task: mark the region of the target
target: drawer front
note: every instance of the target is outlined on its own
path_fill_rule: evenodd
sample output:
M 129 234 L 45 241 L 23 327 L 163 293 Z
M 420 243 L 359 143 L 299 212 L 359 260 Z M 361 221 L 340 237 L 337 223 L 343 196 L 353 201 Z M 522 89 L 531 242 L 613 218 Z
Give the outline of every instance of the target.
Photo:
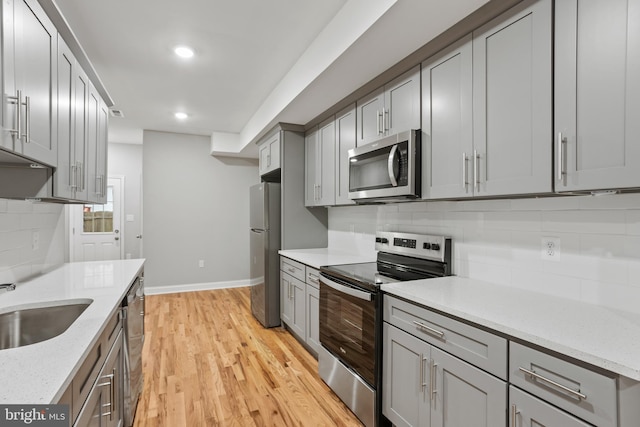
M 305 275 L 305 265 L 296 261 L 289 259 L 290 258 L 280 257 L 280 269 L 288 274 L 289 274 L 299 280 L 304 282 L 306 278 Z
M 75 376 L 73 380 L 72 388 L 73 398 L 72 414 L 73 420 L 77 418 L 82 407 L 85 401 L 89 395 L 101 369 L 107 354 L 106 339 L 104 332 L 98 341 L 91 350 Z
M 317 289 L 319 289 L 319 280 L 320 274 L 319 270 L 316 269 L 312 267 L 306 266 L 306 283 L 312 286 Z
M 603 427 L 617 427 L 617 417 L 616 379 L 590 370 L 561 359 L 511 341 L 510 346 L 510 369 L 509 382 L 593 424 Z
M 536 426 L 559 427 L 590 427 L 590 425 L 567 413 L 513 386 L 509 386 L 509 401 L 510 405 L 509 418 L 509 426 Z
M 507 380 L 507 340 L 487 332 L 431 311 L 425 308 L 385 295 L 384 300 L 384 320 L 403 330 L 476 366 L 504 380 Z
M 120 313 L 120 308 L 117 310 L 111 317 L 108 322 L 105 330 L 106 342 L 106 347 L 104 348 L 110 349 L 113 345 L 115 341 L 118 337 L 118 333 L 122 330 L 122 316 Z

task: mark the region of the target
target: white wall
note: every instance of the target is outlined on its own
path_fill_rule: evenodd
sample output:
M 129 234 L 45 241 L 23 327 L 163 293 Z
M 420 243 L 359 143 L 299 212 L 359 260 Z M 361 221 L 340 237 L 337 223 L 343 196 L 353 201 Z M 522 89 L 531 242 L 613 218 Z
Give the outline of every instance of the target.
M 151 288 L 190 284 L 216 284 L 220 286 L 239 281 L 249 283 L 249 186 L 259 182 L 257 159 L 215 158 L 208 155 L 210 141 L 208 137 L 150 131 L 145 131 L 143 138 L 143 205 L 144 247 L 146 286 Z M 199 260 L 203 260 L 205 267 L 199 268 Z
M 593 197 L 589 196 L 530 199 L 449 202 L 422 202 L 372 206 L 331 208 L 329 214 L 329 247 L 372 248 L 375 230 L 444 234 L 452 236 L 454 244 L 453 271 L 455 275 L 493 282 L 606 306 L 621 310 L 640 313 L 640 194 Z M 560 237 L 560 257 L 555 261 L 542 259 L 542 237 Z M 368 241 L 368 245 L 358 243 Z
M 52 269 L 64 263 L 65 239 L 65 218 L 63 205 L 0 199 L 0 283 L 8 283 L 19 282 L 29 277 Z M 33 232 L 38 232 L 38 249 L 33 248 Z
M 121 226 L 123 230 L 125 258 L 140 258 L 143 254 L 141 253 L 142 241 L 135 236 L 142 233 L 142 196 L 143 162 L 142 157 L 143 149 L 142 145 L 134 144 L 108 143 L 108 176 L 124 176 L 124 215 Z

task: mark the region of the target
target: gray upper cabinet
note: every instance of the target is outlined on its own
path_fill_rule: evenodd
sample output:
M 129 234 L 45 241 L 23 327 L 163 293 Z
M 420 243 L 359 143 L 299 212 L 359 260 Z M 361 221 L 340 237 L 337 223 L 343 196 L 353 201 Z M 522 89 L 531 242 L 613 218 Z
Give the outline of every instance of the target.
M 280 168 L 280 133 L 276 131 L 276 133 L 259 144 L 259 172 L 260 176 L 274 171 Z
M 640 0 L 604 0 L 594 1 L 563 0 L 555 4 L 555 145 L 556 155 L 554 181 L 556 191 L 596 190 L 640 187 L 640 83 L 638 79 L 640 72 Z
M 355 143 L 359 146 L 374 141 L 379 138 L 411 129 L 420 129 L 420 66 L 418 65 L 382 87 L 357 101 L 357 138 Z
M 473 170 L 471 182 L 475 195 L 482 196 L 552 192 L 552 0 L 526 0 L 479 29 L 473 33 L 473 78 L 474 151 L 468 155 L 469 168 Z
M 473 188 L 470 184 L 468 160 L 473 151 L 472 81 L 473 77 L 471 33 L 441 53 L 422 64 L 422 146 L 423 164 L 422 185 L 424 198 L 456 198 L 473 196 Z
M 36 0 L 3 0 L 2 8 L 3 20 L 3 75 L 4 95 L 2 128 L 2 146 L 50 166 L 57 166 L 56 125 L 55 117 L 57 106 L 56 100 L 57 68 L 57 30 Z
M 506 12 L 422 64 L 423 198 L 438 199 L 548 193 L 552 191 L 552 20 L 551 0 L 527 0 Z
M 335 205 L 345 205 L 356 204 L 348 197 L 349 187 L 349 170 L 348 151 L 356 146 L 356 112 L 355 105 L 352 105 L 336 114 L 335 125 L 336 134 L 335 163 Z
M 86 154 L 87 132 L 87 103 L 89 91 L 89 80 L 70 50 L 59 35 L 58 37 L 57 86 L 57 139 L 58 165 L 53 176 L 53 196 L 71 200 L 88 200 L 87 183 L 87 164 Z
M 87 126 L 88 137 L 87 142 L 87 160 L 88 200 L 95 203 L 105 203 L 107 199 L 107 142 L 108 108 L 92 84 L 89 87 L 89 92 L 87 108 L 88 113 Z
M 336 139 L 334 117 L 320 124 L 318 128 L 305 137 L 305 206 L 327 206 L 335 204 L 335 159 Z

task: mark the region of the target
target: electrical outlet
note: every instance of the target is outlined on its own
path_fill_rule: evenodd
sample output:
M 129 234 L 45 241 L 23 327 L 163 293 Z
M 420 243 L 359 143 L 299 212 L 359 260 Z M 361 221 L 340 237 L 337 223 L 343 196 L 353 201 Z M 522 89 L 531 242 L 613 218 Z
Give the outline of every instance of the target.
M 558 261 L 561 255 L 561 251 L 560 238 L 556 237 L 542 237 L 541 252 L 541 257 L 545 260 Z
M 33 251 L 37 251 L 39 248 L 39 232 L 37 231 L 33 231 L 32 234 L 32 249 Z
M 199 260 L 199 268 L 204 268 L 204 260 Z

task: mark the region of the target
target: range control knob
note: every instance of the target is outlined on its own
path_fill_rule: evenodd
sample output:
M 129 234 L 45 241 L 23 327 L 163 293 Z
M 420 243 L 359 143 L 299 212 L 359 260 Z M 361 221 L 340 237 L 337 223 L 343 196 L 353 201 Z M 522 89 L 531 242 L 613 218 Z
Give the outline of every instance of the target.
M 388 244 L 386 243 L 388 243 L 388 239 L 386 238 L 375 237 L 377 238 L 375 239 L 376 243 Z
M 431 247 L 432 247 L 430 243 L 423 243 L 423 249 L 431 249 Z
M 440 245 L 437 243 L 432 243 L 431 245 L 431 249 L 435 251 L 439 251 L 440 249 Z

